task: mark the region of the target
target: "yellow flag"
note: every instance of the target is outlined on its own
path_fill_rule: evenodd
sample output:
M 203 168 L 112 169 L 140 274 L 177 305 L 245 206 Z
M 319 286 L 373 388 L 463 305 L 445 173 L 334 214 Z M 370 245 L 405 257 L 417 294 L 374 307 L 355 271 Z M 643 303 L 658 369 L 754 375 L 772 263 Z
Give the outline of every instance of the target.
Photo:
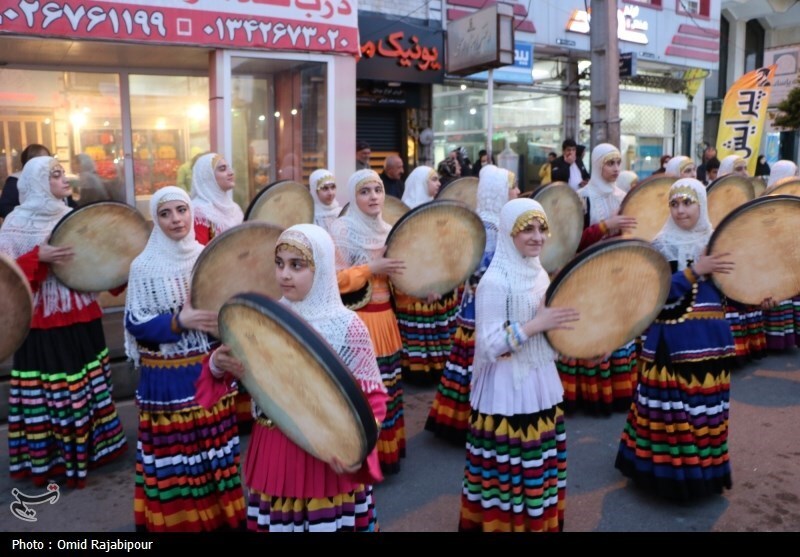
M 752 176 L 755 172 L 771 88 L 777 64 L 760 68 L 743 75 L 731 88 L 725 96 L 721 113 L 717 142 L 718 159 L 735 154 L 744 158 L 748 164 L 748 173 Z

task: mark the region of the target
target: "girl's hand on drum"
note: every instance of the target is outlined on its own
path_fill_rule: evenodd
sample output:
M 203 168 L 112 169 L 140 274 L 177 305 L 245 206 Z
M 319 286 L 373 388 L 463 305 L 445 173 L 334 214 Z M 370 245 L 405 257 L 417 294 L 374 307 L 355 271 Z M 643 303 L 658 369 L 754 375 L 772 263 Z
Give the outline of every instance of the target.
M 724 274 L 728 274 L 733 270 L 735 266 L 734 262 L 724 259 L 731 255 L 727 252 L 710 255 L 706 254 L 699 257 L 697 262 L 692 267 L 692 271 L 699 276 L 715 273 Z
M 179 324 L 182 328 L 202 331 L 213 335 L 217 337 L 218 329 L 217 313 L 209 310 L 202 310 L 193 308 L 187 296 L 187 300 L 178 317 Z
M 429 293 L 426 299 L 426 304 L 431 304 L 438 301 L 442 299 L 442 296 L 436 293 Z
M 60 264 L 69 262 L 74 257 L 74 251 L 72 247 L 68 246 L 57 247 L 46 243 L 39 246 L 39 260 L 42 262 L 54 264 Z
M 360 463 L 349 467 L 345 465 L 335 457 L 332 457 L 329 464 L 336 474 L 352 474 L 358 471 L 361 467 Z
M 245 373 L 245 369 L 242 363 L 233 354 L 231 349 L 228 345 L 222 344 L 212 354 L 211 358 L 213 366 L 219 370 L 229 373 L 238 379 L 242 379 Z
M 625 231 L 636 229 L 637 221 L 635 217 L 627 216 L 618 214 L 604 221 L 610 232 Z
M 397 259 L 390 259 L 383 257 L 372 260 L 368 265 L 371 273 L 374 275 L 387 275 L 391 276 L 402 275 L 402 274 L 406 267 L 404 261 Z
M 764 310 L 771 310 L 778 306 L 778 303 L 771 297 L 766 297 L 761 303 L 761 309 Z
M 566 330 L 574 329 L 568 324 L 579 320 L 580 316 L 578 311 L 572 308 L 554 308 L 542 306 L 538 309 L 535 317 L 523 326 L 523 330 L 527 336 L 551 330 L 561 329 Z

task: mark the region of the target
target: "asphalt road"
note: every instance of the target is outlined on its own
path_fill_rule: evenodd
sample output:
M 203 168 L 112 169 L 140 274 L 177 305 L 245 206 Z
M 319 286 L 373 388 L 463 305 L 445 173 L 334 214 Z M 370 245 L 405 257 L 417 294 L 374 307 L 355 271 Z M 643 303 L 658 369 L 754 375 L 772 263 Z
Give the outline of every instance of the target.
M 721 495 L 688 504 L 677 504 L 655 498 L 631 485 L 613 466 L 625 414 L 604 418 L 579 414 L 567 417 L 568 481 L 565 532 L 743 532 L 800 531 L 800 367 L 800 348 L 791 352 L 770 356 L 733 372 L 729 446 L 733 471 L 734 488 Z M 376 487 L 375 498 L 381 529 L 385 532 L 454 532 L 457 527 L 464 449 L 446 444 L 422 429 L 435 388 L 407 387 L 405 397 L 408 453 L 400 473 Z M 23 522 L 10 514 L 13 487 L 31 495 L 42 492 L 29 482 L 12 482 L 8 477 L 7 427 L 3 426 L 0 458 L 0 532 L 133 532 L 132 504 L 136 433 L 136 410 L 132 400 L 117 402 L 130 445 L 125 457 L 90 473 L 88 487 L 80 491 L 63 488 L 57 504 L 37 506 L 37 522 Z M 247 435 L 241 440 L 246 451 Z

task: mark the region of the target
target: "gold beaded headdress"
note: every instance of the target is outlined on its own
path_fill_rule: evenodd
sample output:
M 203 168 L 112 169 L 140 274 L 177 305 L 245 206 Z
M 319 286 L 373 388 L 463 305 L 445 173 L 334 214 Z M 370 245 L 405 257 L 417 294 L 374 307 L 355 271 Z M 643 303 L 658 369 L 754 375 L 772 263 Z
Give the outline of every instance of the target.
M 215 155 L 212 159 L 212 169 L 215 170 L 217 165 L 223 158 L 220 154 L 216 154 Z
M 331 183 L 335 184 L 335 177 L 331 174 L 323 174 L 317 181 L 315 185 L 315 190 L 318 191 L 323 186 L 327 184 Z
M 670 203 L 673 199 L 688 199 L 695 203 L 699 203 L 699 198 L 696 191 L 688 185 L 680 185 L 678 186 L 673 186 L 670 190 L 669 195 L 669 199 Z
M 535 220 L 538 220 L 541 224 L 544 232 L 548 232 L 549 237 L 549 225 L 546 214 L 542 211 L 538 210 L 530 210 L 524 212 L 517 217 L 511 230 L 511 236 L 513 237 L 526 228 Z
M 301 256 L 309 265 L 313 269 L 315 267 L 311 243 L 305 235 L 295 230 L 287 230 L 280 235 L 276 247 L 276 253 L 282 249 L 287 249 Z
M 508 171 L 508 185 L 509 189 L 513 189 L 515 185 L 516 181 L 516 176 L 514 172 L 510 171 Z
M 602 164 L 604 165 L 608 162 L 614 160 L 620 159 L 621 161 L 621 154 L 618 150 L 614 150 L 610 152 L 603 156 L 602 160 Z

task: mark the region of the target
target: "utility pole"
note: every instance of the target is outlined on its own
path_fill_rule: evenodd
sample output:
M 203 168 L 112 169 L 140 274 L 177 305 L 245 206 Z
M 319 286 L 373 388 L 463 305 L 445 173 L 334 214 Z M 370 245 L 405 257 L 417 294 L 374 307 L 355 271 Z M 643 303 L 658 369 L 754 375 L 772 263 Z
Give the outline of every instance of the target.
M 591 53 L 591 149 L 601 143 L 611 143 L 619 148 L 620 142 L 619 94 L 619 53 L 617 31 L 617 0 L 592 0 L 591 5 L 590 39 Z

